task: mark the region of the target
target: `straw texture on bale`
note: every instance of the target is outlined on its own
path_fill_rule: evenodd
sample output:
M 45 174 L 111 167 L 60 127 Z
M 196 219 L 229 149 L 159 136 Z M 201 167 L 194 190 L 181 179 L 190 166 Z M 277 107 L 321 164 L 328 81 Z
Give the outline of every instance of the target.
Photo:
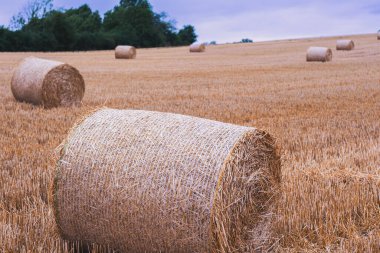
M 14 73 L 11 82 L 11 89 L 14 96 L 18 101 L 31 103 L 37 105 L 42 105 L 47 108 L 62 106 L 67 106 L 80 105 L 85 91 L 85 84 L 82 76 L 77 69 L 67 64 L 60 62 L 42 59 L 34 57 L 29 57 L 24 59 Z
M 322 62 L 331 61 L 332 59 L 332 50 L 328 48 L 324 47 L 310 47 L 307 52 L 306 60 L 309 62 L 314 61 L 318 61 Z
M 135 59 L 136 57 L 136 48 L 132 46 L 117 46 L 115 49 L 115 58 L 118 59 Z
M 355 46 L 354 42 L 352 41 L 354 40 L 338 40 L 336 45 L 336 49 L 339 50 L 353 50 Z
M 204 43 L 201 43 L 197 44 L 192 44 L 190 47 L 190 52 L 205 52 L 206 48 L 206 45 Z
M 61 236 L 66 240 L 100 244 L 125 252 L 249 252 L 266 249 L 272 240 L 272 212 L 278 198 L 280 179 L 280 159 L 276 152 L 274 140 L 267 134 L 254 128 L 245 127 L 182 115 L 145 111 L 102 109 L 84 119 L 75 127 L 62 145 L 61 156 L 58 162 L 52 195 L 55 216 Z

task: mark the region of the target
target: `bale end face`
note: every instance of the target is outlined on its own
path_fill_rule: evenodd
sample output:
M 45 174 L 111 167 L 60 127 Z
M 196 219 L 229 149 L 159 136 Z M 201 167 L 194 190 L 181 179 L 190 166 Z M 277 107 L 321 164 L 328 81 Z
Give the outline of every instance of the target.
M 73 106 L 79 106 L 84 96 L 85 89 L 85 85 L 84 80 L 82 76 L 78 70 L 67 64 L 63 64 L 51 70 L 46 76 L 43 82 L 42 87 L 42 94 L 43 104 L 45 108 L 50 108 L 60 106 L 68 107 Z
M 275 142 L 269 135 L 262 131 L 255 130 L 246 133 L 234 147 L 225 162 L 218 183 L 215 194 L 211 219 L 212 241 L 212 246 L 213 252 L 266 252 L 273 242 L 273 216 L 279 196 L 281 177 L 281 167 L 280 156 L 276 153 Z

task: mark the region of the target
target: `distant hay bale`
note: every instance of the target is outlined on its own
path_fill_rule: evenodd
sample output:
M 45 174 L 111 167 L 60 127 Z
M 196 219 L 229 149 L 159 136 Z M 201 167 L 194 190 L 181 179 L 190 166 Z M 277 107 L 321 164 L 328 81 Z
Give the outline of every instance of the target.
M 58 230 L 65 240 L 105 245 L 123 252 L 252 252 L 259 249 L 264 251 L 273 238 L 272 229 L 272 212 L 278 198 L 280 179 L 280 159 L 276 152 L 274 140 L 267 134 L 254 128 L 233 125 L 194 117 L 165 113 L 145 111 L 102 109 L 84 119 L 76 126 L 63 144 L 51 194 Z
M 336 44 L 336 49 L 339 50 L 353 50 L 355 46 L 354 42 L 352 41 L 354 40 L 338 40 Z
M 135 59 L 136 57 L 136 48 L 132 46 L 117 46 L 115 49 L 115 58 L 118 59 Z
M 307 54 L 306 59 L 308 62 L 313 61 L 318 61 L 322 62 L 331 61 L 332 59 L 332 50 L 328 48 L 324 47 L 311 47 L 307 50 Z
M 206 46 L 204 43 L 195 43 L 191 45 L 190 46 L 190 52 L 205 52 Z
M 11 82 L 11 89 L 14 96 L 18 101 L 31 103 L 37 105 L 42 105 L 46 108 L 49 108 L 61 106 L 67 106 L 80 105 L 84 95 L 85 89 L 85 84 L 82 76 L 77 69 L 67 64 L 60 62 L 32 57 L 28 57 L 23 60 L 14 73 Z
M 377 34 L 377 39 L 380 40 L 380 29 Z

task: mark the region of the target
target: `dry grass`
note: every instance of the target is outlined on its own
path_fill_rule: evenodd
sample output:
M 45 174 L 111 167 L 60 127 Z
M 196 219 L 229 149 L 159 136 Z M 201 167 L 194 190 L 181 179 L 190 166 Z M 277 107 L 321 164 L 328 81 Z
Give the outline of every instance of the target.
M 15 102 L 10 90 L 10 82 L 13 70 L 21 59 L 30 54 L 24 53 L 0 53 L 0 252 L 68 252 L 68 245 L 62 243 L 54 234 L 53 215 L 48 206 L 47 191 L 54 169 L 54 149 L 66 137 L 66 133 L 80 115 L 93 108 L 103 105 L 118 108 L 133 108 L 181 113 L 265 129 L 277 138 L 282 151 L 283 175 L 283 198 L 278 214 L 277 228 L 279 240 L 275 248 L 280 252 L 380 252 L 380 82 L 379 77 L 380 55 L 380 44 L 375 35 L 352 36 L 356 43 L 355 50 L 346 52 L 333 50 L 333 61 L 328 63 L 305 63 L 305 54 L 308 47 L 314 45 L 334 47 L 337 38 L 331 38 L 232 45 L 210 46 L 205 54 L 190 54 L 187 47 L 177 48 L 139 50 L 139 57 L 133 61 L 115 61 L 113 52 L 63 53 L 33 54 L 40 57 L 66 62 L 79 69 L 87 83 L 83 107 L 75 109 L 59 108 L 48 110 Z

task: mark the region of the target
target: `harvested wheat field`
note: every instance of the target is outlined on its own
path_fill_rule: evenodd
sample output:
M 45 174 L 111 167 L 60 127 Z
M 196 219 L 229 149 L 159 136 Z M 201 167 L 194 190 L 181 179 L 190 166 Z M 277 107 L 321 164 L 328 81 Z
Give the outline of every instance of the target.
M 113 51 L 74 53 L 0 53 L 0 252 L 73 252 L 71 245 L 60 240 L 55 230 L 54 214 L 49 205 L 49 185 L 53 178 L 58 153 L 57 148 L 75 122 L 90 111 L 104 106 L 120 109 L 138 109 L 176 113 L 194 116 L 262 129 L 275 137 L 282 156 L 282 194 L 280 204 L 276 211 L 275 239 L 271 249 L 276 252 L 380 252 L 380 44 L 375 34 L 358 36 L 295 40 L 210 46 L 204 54 L 190 54 L 187 47 L 156 49 L 140 49 L 138 58 L 133 61 L 115 61 Z M 87 84 L 82 108 L 55 108 L 47 110 L 30 104 L 16 102 L 10 88 L 13 71 L 22 59 L 30 55 L 67 63 L 79 70 Z M 342 38 L 355 40 L 355 51 L 333 51 L 333 62 L 305 62 L 305 52 L 311 46 L 335 48 L 336 40 Z M 103 251 L 94 247 L 93 252 Z

